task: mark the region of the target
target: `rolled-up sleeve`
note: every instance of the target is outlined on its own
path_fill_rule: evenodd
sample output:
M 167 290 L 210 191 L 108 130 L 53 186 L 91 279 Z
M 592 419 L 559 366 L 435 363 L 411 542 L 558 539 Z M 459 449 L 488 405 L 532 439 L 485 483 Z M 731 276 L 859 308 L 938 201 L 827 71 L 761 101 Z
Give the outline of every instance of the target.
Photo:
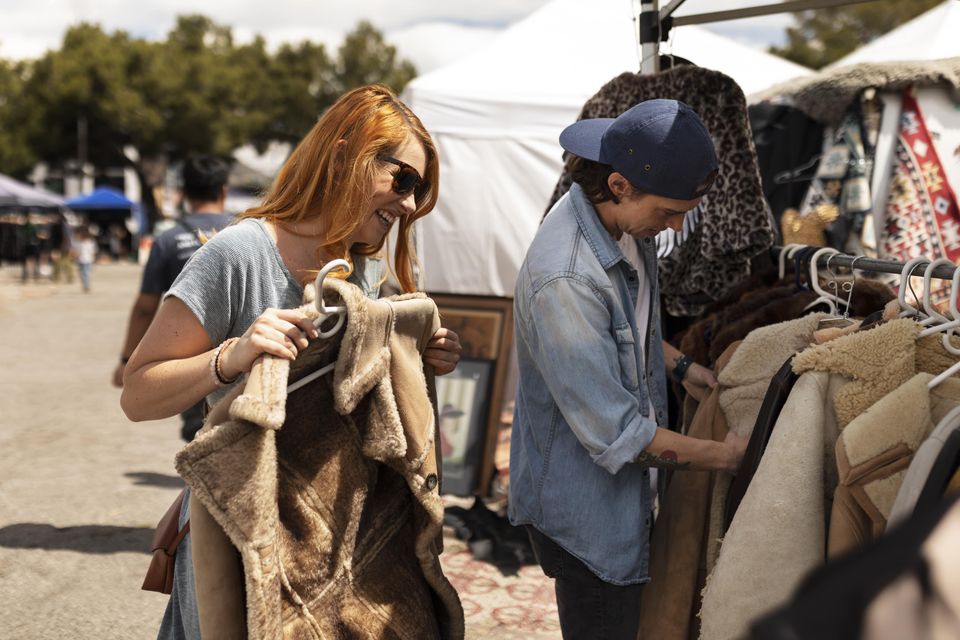
M 525 342 L 551 395 L 567 423 L 596 464 L 614 475 L 649 445 L 656 432 L 656 421 L 641 415 L 638 394 L 623 385 L 616 339 L 611 333 L 611 314 L 598 289 L 583 277 L 573 274 L 555 277 L 535 290 L 518 314 L 523 329 L 517 339 Z

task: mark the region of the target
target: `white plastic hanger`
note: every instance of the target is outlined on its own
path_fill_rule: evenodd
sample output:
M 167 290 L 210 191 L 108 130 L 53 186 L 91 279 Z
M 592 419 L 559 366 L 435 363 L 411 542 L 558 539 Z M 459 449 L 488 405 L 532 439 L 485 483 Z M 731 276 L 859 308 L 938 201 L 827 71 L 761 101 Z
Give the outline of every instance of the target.
M 804 245 L 793 243 L 789 243 L 781 248 L 778 258 L 778 279 L 783 279 L 786 274 L 786 261 L 788 257 L 792 257 L 793 253 Z
M 898 300 L 901 310 L 899 317 L 922 316 L 923 314 L 917 309 L 906 302 L 906 293 L 910 285 L 910 280 L 917 266 L 928 261 L 924 258 L 913 258 L 906 263 L 901 273 L 901 279 L 898 294 Z
M 921 331 L 919 336 L 922 337 L 944 331 L 949 332 L 944 341 L 945 348 L 951 349 L 949 334 L 954 329 L 960 326 L 960 316 L 957 311 L 958 295 L 958 291 L 960 291 L 960 269 L 955 269 L 952 280 L 949 307 L 948 312 L 952 319 L 942 323 L 933 325 Z M 960 351 L 951 351 L 952 352 L 960 356 Z
M 931 281 L 933 273 L 939 265 L 954 266 L 950 260 L 943 258 L 939 258 L 928 264 L 924 271 L 922 305 L 924 310 L 928 317 L 919 323 L 924 326 L 930 326 L 936 323 L 947 323 L 950 319 L 939 312 L 933 304 L 931 296 L 932 290 L 932 285 Z
M 331 329 L 319 332 L 319 338 L 329 338 L 337 334 L 343 326 L 346 318 L 346 306 L 327 307 L 323 299 L 323 283 L 326 276 L 333 270 L 339 268 L 349 272 L 350 266 L 346 260 L 338 259 L 325 264 L 315 279 L 315 287 L 316 293 L 315 304 L 320 316 L 312 322 L 318 330 L 323 322 L 333 315 L 337 315 L 337 321 Z M 290 394 L 329 372 L 335 368 L 337 362 L 333 362 L 291 384 L 287 388 L 287 393 Z
M 837 314 L 837 303 L 843 304 L 845 302 L 841 298 L 828 292 L 821 287 L 819 281 L 819 275 L 818 260 L 821 255 L 836 255 L 841 252 L 827 246 L 816 251 L 810 259 L 810 280 L 809 284 L 812 290 L 820 296 L 807 306 L 808 309 L 821 303 L 826 303 L 832 316 Z

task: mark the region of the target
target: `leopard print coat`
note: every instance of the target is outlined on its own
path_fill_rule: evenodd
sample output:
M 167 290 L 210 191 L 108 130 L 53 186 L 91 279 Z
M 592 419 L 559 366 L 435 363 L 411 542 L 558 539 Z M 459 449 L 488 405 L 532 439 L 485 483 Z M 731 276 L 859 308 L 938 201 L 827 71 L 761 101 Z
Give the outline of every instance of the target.
M 610 81 L 586 102 L 578 119 L 615 117 L 642 101 L 658 98 L 676 99 L 685 102 L 699 114 L 714 140 L 720 166 L 718 176 L 712 189 L 703 199 L 704 214 L 701 221 L 683 243 L 659 263 L 660 286 L 668 312 L 678 316 L 695 316 L 700 314 L 708 303 L 721 297 L 749 276 L 751 258 L 773 245 L 775 237 L 774 224 L 769 206 L 763 195 L 759 171 L 743 93 L 735 81 L 720 72 L 692 66 L 681 66 L 652 75 L 624 73 Z M 570 188 L 571 180 L 565 168 L 556 187 L 547 210 Z

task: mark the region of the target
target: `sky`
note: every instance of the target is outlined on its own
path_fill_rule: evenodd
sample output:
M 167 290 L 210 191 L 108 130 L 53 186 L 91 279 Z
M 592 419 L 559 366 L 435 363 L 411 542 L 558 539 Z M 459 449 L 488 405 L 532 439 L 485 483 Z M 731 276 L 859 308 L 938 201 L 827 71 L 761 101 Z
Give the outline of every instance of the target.
M 64 32 L 69 26 L 82 21 L 98 23 L 106 31 L 125 30 L 133 36 L 162 41 L 179 14 L 204 13 L 218 23 L 231 26 L 236 40 L 244 43 L 260 33 L 270 46 L 307 39 L 335 48 L 360 19 L 368 20 L 385 33 L 388 41 L 396 45 L 401 55 L 413 61 L 422 74 L 479 48 L 507 26 L 534 11 L 548 0 L 383 0 L 271 0 L 267 3 L 250 3 L 231 0 L 135 0 L 0 0 L 0 58 L 25 59 L 40 57 L 47 49 L 59 47 Z M 720 34 L 761 49 L 784 42 L 784 29 L 792 24 L 791 16 L 786 14 L 703 25 Z M 675 14 L 680 15 L 768 4 L 773 0 L 688 0 Z M 626 12 L 639 12 L 639 0 L 622 0 Z M 582 0 L 586 11 L 592 0 Z

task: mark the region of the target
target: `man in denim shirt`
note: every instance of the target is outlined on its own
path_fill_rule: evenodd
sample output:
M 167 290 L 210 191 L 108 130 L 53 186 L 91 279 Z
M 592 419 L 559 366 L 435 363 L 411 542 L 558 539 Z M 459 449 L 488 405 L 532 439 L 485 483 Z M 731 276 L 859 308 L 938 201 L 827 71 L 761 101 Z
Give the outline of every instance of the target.
M 637 105 L 615 119 L 582 120 L 564 130 L 559 142 L 570 154 L 574 185 L 544 220 L 520 269 L 515 294 L 516 339 L 520 376 L 511 442 L 510 522 L 526 526 L 540 565 L 554 583 L 564 639 L 636 638 L 641 585 L 647 581 L 648 544 L 652 500 L 648 468 L 735 470 L 746 443 L 732 434 L 725 443 L 688 438 L 657 425 L 666 425 L 666 365 L 660 330 L 656 253 L 653 237 L 666 228 L 681 229 L 685 212 L 695 208 L 716 177 L 718 165 L 712 141 L 700 118 L 685 104 L 671 100 L 651 100 Z M 700 396 L 716 382 L 711 373 L 670 347 L 673 377 Z

